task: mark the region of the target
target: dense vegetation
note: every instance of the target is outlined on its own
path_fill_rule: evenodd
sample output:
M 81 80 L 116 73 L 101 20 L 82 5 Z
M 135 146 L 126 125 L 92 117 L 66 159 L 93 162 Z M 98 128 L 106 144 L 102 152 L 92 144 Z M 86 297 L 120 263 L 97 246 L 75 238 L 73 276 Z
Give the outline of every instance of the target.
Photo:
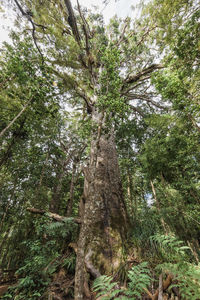
M 199 67 L 200 53 L 200 6 L 196 0 L 154 0 L 141 6 L 141 17 L 135 20 L 128 18 L 121 20 L 115 16 L 106 27 L 102 15 L 79 6 L 73 8 L 69 0 L 33 0 L 14 0 L 9 3 L 15 12 L 17 28 L 11 33 L 12 43 L 3 45 L 0 54 L 0 230 L 0 297 L 5 300 L 66 299 L 80 300 L 85 299 L 200 299 L 200 142 L 200 71 Z M 1 10 L 5 9 L 8 1 L 2 1 Z

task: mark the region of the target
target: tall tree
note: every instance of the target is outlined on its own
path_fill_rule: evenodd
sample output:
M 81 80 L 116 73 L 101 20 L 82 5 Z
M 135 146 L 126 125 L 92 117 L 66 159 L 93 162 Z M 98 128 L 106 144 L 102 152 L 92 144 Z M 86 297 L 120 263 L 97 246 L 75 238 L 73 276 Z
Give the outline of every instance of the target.
M 146 47 L 145 41 L 148 37 L 148 32 L 139 32 L 140 24 L 136 22 L 133 26 L 129 19 L 121 24 L 114 18 L 106 31 L 103 23 L 102 16 L 83 11 L 78 3 L 75 13 L 69 0 L 63 1 L 43 1 L 20 1 L 14 0 L 22 16 L 27 19 L 27 26 L 31 25 L 32 34 L 36 47 L 41 55 L 42 51 L 47 55 L 49 63 L 54 67 L 54 72 L 66 91 L 65 97 L 73 97 L 75 104 L 88 114 L 87 118 L 91 120 L 91 133 L 90 154 L 88 166 L 84 168 L 85 181 L 81 216 L 82 220 L 78 244 L 75 283 L 75 299 L 80 300 L 88 293 L 86 288 L 87 284 L 87 270 L 93 278 L 98 276 L 102 273 L 114 273 L 123 262 L 128 220 L 123 196 L 115 142 L 115 132 L 120 126 L 122 119 L 127 119 L 135 115 L 141 117 L 148 113 L 149 105 L 161 110 L 163 105 L 151 99 L 152 91 L 148 90 L 148 82 L 152 72 L 161 68 L 161 65 L 153 63 L 151 54 Z M 132 105 L 133 101 L 140 102 L 139 106 Z M 148 27 L 149 32 L 153 29 Z

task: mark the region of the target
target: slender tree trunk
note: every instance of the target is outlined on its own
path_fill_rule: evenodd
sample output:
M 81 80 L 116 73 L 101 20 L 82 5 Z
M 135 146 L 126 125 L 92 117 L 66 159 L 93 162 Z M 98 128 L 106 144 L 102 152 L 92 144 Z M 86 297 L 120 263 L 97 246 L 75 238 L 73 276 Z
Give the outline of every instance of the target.
M 31 102 L 32 100 L 32 98 L 29 99 L 29 100 L 22 109 L 16 116 L 17 117 L 14 117 L 12 121 L 8 124 L 6 128 L 3 129 L 0 133 L 0 139 L 6 132 L 15 122 L 23 113 L 27 108 Z
M 69 217 L 72 215 L 72 211 L 74 196 L 74 191 L 75 177 L 76 169 L 77 167 L 75 162 L 73 162 L 72 172 L 72 176 L 70 186 L 70 192 L 69 199 L 67 207 L 67 212 L 66 216 Z
M 87 286 L 86 272 L 88 271 L 94 279 L 102 274 L 111 274 L 116 271 L 123 259 L 123 255 L 127 224 L 127 218 L 125 206 L 123 198 L 117 154 L 115 145 L 114 134 L 110 133 L 106 135 L 102 133 L 102 129 L 103 125 L 101 116 L 94 111 L 92 116 L 93 120 L 98 126 L 98 134 L 93 133 L 91 145 L 89 166 L 85 169 L 84 196 L 85 205 L 82 220 L 78 245 L 76 268 L 75 281 L 75 300 L 82 300 L 88 294 L 86 290 L 84 294 L 84 287 Z
M 162 273 L 159 277 L 159 289 L 158 300 L 163 300 L 163 278 Z
M 4 221 L 7 215 L 10 204 L 10 203 L 12 200 L 14 196 L 16 188 L 17 183 L 17 179 L 15 179 L 14 184 L 11 195 L 10 199 L 7 203 L 5 211 L 3 214 L 2 218 L 0 222 L 0 233 L 2 228 L 3 227 Z
M 187 243 L 190 248 L 197 263 L 198 265 L 199 263 L 199 259 L 198 254 L 193 243 L 194 242 L 187 241 Z
M 164 220 L 161 213 L 160 204 L 156 194 L 156 192 L 153 182 L 151 181 L 152 192 L 154 197 L 154 199 L 156 203 L 157 210 L 160 216 L 161 223 L 164 231 L 167 234 L 169 234 L 168 230 L 167 225 Z
M 133 193 L 133 182 L 132 184 L 133 179 L 129 169 L 129 167 L 127 167 L 127 177 L 128 185 L 127 190 L 128 198 L 130 202 L 130 207 L 132 216 L 134 216 L 136 220 L 137 218 L 137 202 L 136 195 L 134 198 Z
M 24 124 L 26 119 L 26 117 L 21 121 L 20 126 L 20 127 L 16 129 L 13 133 L 10 144 L 8 145 L 7 149 L 3 155 L 3 156 L 0 161 L 0 168 L 5 164 L 6 164 L 8 160 L 12 155 L 12 151 L 13 147 L 16 143 L 17 142 L 21 139 L 23 135 L 22 131 L 23 131 Z
M 50 211 L 54 213 L 58 213 L 59 211 L 61 195 L 62 186 L 63 178 L 66 173 L 65 172 L 65 168 L 68 162 L 68 159 L 62 163 L 62 166 L 60 171 L 57 176 L 57 184 L 54 186 L 52 198 L 50 204 L 50 208 L 49 206 Z

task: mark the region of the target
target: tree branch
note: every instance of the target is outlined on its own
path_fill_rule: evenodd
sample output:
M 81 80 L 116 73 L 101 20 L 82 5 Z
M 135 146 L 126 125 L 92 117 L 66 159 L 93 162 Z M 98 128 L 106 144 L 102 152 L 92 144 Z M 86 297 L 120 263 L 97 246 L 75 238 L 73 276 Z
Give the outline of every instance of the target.
M 158 64 L 152 64 L 152 65 L 144 69 L 140 72 L 134 75 L 130 75 L 125 79 L 124 84 L 130 84 L 136 82 L 142 78 L 144 76 L 151 73 L 156 70 L 164 68 L 162 65 Z
M 47 211 L 34 208 L 27 208 L 27 211 L 32 212 L 30 213 L 38 214 L 42 215 L 47 214 L 48 217 L 53 219 L 59 222 L 65 222 L 67 218 L 63 216 L 61 216 L 55 213 L 47 212 Z M 73 218 L 73 221 L 78 224 L 81 224 L 81 220 L 77 218 Z
M 128 23 L 126 22 L 123 28 L 122 32 L 116 45 L 119 46 L 123 40 L 126 30 L 126 29 L 128 25 Z
M 143 117 L 145 117 L 145 114 L 141 111 L 143 110 L 139 110 L 141 109 L 134 107 L 136 106 L 129 105 L 130 109 L 134 110 L 136 113 Z
M 167 109 L 168 107 L 160 105 L 160 104 L 154 101 L 145 95 L 141 95 L 133 93 L 129 93 L 128 95 L 127 93 L 127 97 L 129 101 L 133 100 L 137 100 L 137 99 L 151 103 L 152 105 L 158 108 L 163 109 Z
M 30 98 L 29 100 L 18 114 L 14 118 L 8 125 L 8 126 L 3 129 L 0 133 L 0 139 L 6 132 L 14 123 L 23 113 L 27 108 L 33 99 L 34 98 Z
M 34 23 L 30 15 L 31 14 L 26 13 L 20 5 L 18 1 L 19 0 L 14 0 L 18 8 L 22 14 L 24 16 L 25 16 L 32 25 L 32 35 L 34 43 L 41 57 L 42 61 L 43 64 L 44 62 L 44 58 L 42 53 L 37 43 L 37 40 L 35 36 L 36 26 L 42 27 L 44 30 L 45 26 L 37 24 Z
M 162 282 L 162 287 L 164 292 L 168 287 L 169 287 L 172 282 L 173 276 L 170 274 L 168 274 L 166 279 Z M 151 292 L 148 292 L 150 291 L 144 288 L 144 290 L 148 296 L 149 296 L 151 300 L 158 300 L 159 292 L 159 287 L 154 294 L 151 294 Z
M 81 41 L 80 36 L 77 25 L 76 19 L 74 15 L 73 9 L 71 3 L 71 1 L 70 0 L 66 0 L 64 1 L 67 8 L 68 14 L 69 15 L 68 18 L 68 22 L 72 30 L 72 32 L 74 36 L 75 39 L 79 45 L 80 47 L 81 45 Z
M 76 91 L 79 96 L 85 101 L 87 107 L 87 111 L 90 115 L 92 111 L 92 105 L 90 100 L 84 91 L 77 88 L 75 88 Z

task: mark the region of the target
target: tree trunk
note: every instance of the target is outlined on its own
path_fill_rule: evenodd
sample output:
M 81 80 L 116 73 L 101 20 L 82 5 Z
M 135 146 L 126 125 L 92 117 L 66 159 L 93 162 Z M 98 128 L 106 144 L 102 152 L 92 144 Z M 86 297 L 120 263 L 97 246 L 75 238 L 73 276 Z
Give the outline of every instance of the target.
M 134 198 L 133 193 L 133 179 L 131 173 L 129 169 L 129 167 L 127 167 L 127 180 L 128 184 L 127 191 L 129 202 L 130 202 L 129 205 L 131 211 L 130 211 L 132 218 L 134 215 L 135 221 L 137 218 L 137 210 L 138 210 L 137 206 L 137 202 L 136 195 Z
M 167 234 L 168 236 L 169 232 L 169 229 L 168 231 L 167 225 L 164 220 L 162 216 L 161 211 L 160 204 L 156 194 L 156 191 L 154 186 L 153 181 L 150 181 L 152 189 L 152 194 L 153 192 L 154 199 L 156 203 L 156 207 L 159 215 L 160 215 L 160 218 L 163 229 L 166 235 Z
M 73 202 L 74 198 L 74 193 L 75 177 L 76 169 L 77 167 L 75 162 L 73 162 L 72 172 L 72 176 L 70 186 L 70 192 L 69 199 L 67 207 L 67 212 L 66 216 L 69 217 L 72 215 Z
M 93 122 L 98 125 L 98 134 L 93 133 L 91 145 L 89 166 L 85 170 L 84 194 L 83 198 L 84 206 L 84 210 L 82 216 L 82 224 L 79 237 L 78 245 L 75 280 L 75 300 L 89 299 L 85 296 L 89 293 L 83 288 L 87 285 L 87 270 L 94 279 L 102 274 L 113 274 L 119 267 L 123 260 L 127 223 L 127 219 L 126 210 L 123 197 L 118 161 L 113 131 L 108 134 L 102 133 L 103 124 L 102 117 L 93 111 Z
M 49 208 L 51 213 L 58 213 L 59 211 L 61 199 L 61 192 L 62 188 L 63 178 L 65 174 L 65 168 L 69 161 L 69 159 L 68 159 L 62 162 L 62 164 L 61 169 L 57 175 L 57 182 L 54 187 L 53 189 L 53 193 Z

